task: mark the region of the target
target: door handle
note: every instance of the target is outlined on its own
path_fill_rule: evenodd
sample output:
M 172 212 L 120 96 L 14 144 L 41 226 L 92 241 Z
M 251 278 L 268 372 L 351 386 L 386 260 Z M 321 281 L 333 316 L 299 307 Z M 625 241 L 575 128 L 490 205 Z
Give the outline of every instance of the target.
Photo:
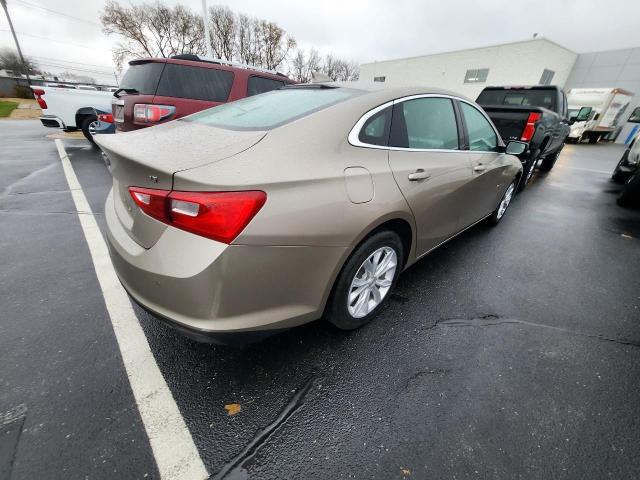
M 481 164 L 479 164 L 475 166 L 474 165 L 473 170 L 476 172 L 481 172 L 485 171 L 487 167 Z
M 414 172 L 409 174 L 408 177 L 409 181 L 416 181 L 425 180 L 431 177 L 430 173 L 424 171 L 424 169 L 418 169 Z

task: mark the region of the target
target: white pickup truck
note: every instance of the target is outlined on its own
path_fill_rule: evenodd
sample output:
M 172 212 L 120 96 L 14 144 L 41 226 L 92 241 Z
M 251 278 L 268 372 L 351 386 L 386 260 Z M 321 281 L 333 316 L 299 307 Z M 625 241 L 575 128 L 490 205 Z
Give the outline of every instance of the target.
M 98 124 L 98 114 L 111 114 L 111 101 L 113 96 L 112 92 L 95 90 L 48 86 L 34 86 L 32 88 L 35 98 L 42 109 L 43 115 L 40 120 L 45 127 L 61 128 L 65 131 L 73 131 L 81 129 L 86 138 L 93 143 L 93 135 Z

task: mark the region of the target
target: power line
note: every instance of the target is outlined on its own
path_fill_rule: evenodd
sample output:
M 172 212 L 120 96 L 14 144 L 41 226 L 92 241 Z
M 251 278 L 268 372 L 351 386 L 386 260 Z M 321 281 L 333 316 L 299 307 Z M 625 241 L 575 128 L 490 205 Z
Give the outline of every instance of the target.
M 107 65 L 90 64 L 83 62 L 71 61 L 53 58 L 34 55 L 29 55 L 30 57 L 42 60 L 47 60 L 56 62 L 61 63 L 68 63 L 85 66 L 96 67 L 111 69 L 115 69 L 115 67 Z
M 44 66 L 57 68 L 69 70 L 79 71 L 87 73 L 102 74 L 100 75 L 112 76 L 114 71 L 110 71 L 98 70 L 88 69 L 53 63 L 45 62 L 38 62 L 38 65 L 44 65 Z
M 17 3 L 28 8 L 34 8 L 43 10 L 55 15 L 61 16 L 73 20 L 80 22 L 91 24 L 100 27 L 102 26 L 99 23 L 78 17 L 77 17 L 44 7 L 26 2 L 22 0 L 12 0 L 12 2 Z
M 50 38 L 37 35 L 24 33 L 20 32 L 15 32 L 20 35 L 25 36 L 31 37 L 52 42 L 83 48 L 95 51 L 95 48 L 82 45 L 76 43 L 66 42 L 61 41 Z M 0 29 L 0 32 L 9 32 L 9 30 L 4 29 Z

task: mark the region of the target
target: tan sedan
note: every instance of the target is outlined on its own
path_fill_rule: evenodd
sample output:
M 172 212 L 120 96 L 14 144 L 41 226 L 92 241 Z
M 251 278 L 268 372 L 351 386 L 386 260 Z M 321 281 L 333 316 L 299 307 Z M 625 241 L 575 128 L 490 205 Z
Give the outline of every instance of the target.
M 481 221 L 500 222 L 512 198 L 523 167 L 515 155 L 527 146 L 515 141 L 505 147 L 490 120 L 475 103 L 452 93 L 422 88 L 349 83 L 293 86 L 230 103 L 152 128 L 122 134 L 97 136 L 113 177 L 113 188 L 106 202 L 108 238 L 113 263 L 125 288 L 137 302 L 178 328 L 198 338 L 219 338 L 219 334 L 271 330 L 291 327 L 323 317 L 342 329 L 354 329 L 374 318 L 389 297 L 401 271 L 460 232 Z

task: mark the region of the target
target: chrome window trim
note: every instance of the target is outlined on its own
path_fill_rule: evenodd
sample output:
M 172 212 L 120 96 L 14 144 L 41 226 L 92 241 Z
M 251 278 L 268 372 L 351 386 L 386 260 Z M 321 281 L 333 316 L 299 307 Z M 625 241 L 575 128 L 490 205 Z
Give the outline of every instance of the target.
M 445 98 L 466 103 L 480 112 L 489 123 L 495 134 L 498 141 L 498 146 L 502 146 L 501 138 L 490 119 L 483 110 L 479 108 L 471 102 L 460 97 L 442 94 L 415 94 L 392 100 L 380 105 L 365 113 L 356 123 L 350 131 L 348 135 L 348 141 L 352 146 L 357 147 L 383 150 L 396 151 L 429 152 L 452 153 L 500 153 L 496 151 L 465 150 L 457 149 L 427 149 L 384 146 L 365 143 L 359 140 L 359 135 L 362 128 L 369 118 L 388 107 L 410 100 L 422 98 Z

